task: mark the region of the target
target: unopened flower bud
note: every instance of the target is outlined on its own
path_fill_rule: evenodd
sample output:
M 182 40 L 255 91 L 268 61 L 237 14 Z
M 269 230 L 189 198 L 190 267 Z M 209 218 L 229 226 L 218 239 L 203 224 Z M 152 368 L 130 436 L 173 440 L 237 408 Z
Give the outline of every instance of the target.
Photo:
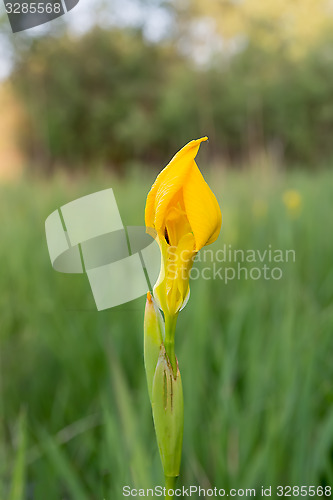
M 164 324 L 162 316 L 150 292 L 148 291 L 145 311 L 144 324 L 144 358 L 148 389 L 150 400 L 152 399 L 152 390 L 153 380 L 159 356 L 161 344 L 162 344 L 164 335 Z
M 162 344 L 153 381 L 152 396 L 152 406 L 155 429 L 162 463 L 164 471 L 165 477 L 176 477 L 179 475 L 182 449 L 184 412 L 183 403 L 183 395 L 182 384 L 179 369 L 177 363 L 177 373 L 175 378 L 170 361 L 165 351 L 164 345 Z

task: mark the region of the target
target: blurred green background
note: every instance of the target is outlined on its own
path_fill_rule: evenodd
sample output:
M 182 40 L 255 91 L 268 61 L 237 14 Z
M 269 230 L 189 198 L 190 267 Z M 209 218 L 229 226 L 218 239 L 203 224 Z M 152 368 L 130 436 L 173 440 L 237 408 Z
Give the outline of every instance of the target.
M 86 276 L 57 274 L 51 267 L 44 234 L 44 220 L 53 210 L 74 199 L 112 186 L 124 225 L 143 225 L 146 196 L 158 172 L 187 141 L 207 134 L 211 142 L 202 146 L 197 162 L 222 207 L 223 228 L 214 250 L 230 245 L 236 249 L 295 249 L 297 261 L 278 264 L 284 272 L 281 280 L 192 280 L 190 301 L 179 317 L 176 345 L 184 386 L 185 428 L 181 484 L 225 488 L 256 488 L 281 485 L 333 486 L 333 260 L 332 212 L 333 208 L 333 64 L 332 11 L 325 1 L 279 2 L 263 4 L 257 0 L 190 2 L 128 0 L 122 10 L 117 2 L 96 2 L 89 12 L 90 25 L 83 29 L 81 6 L 42 29 L 11 36 L 5 16 L 1 18 L 0 31 L 9 49 L 2 62 L 9 68 L 0 86 L 0 221 L 1 225 L 0 404 L 0 499 L 13 500 L 105 500 L 122 498 L 123 485 L 140 488 L 163 484 L 143 366 L 143 318 L 145 298 L 97 313 Z

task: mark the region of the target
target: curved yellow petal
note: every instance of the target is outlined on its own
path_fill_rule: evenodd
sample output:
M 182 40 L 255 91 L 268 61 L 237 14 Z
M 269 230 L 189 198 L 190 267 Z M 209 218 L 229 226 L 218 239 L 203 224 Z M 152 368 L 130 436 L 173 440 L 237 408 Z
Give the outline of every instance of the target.
M 166 278 L 166 285 L 167 297 L 168 311 L 171 315 L 177 313 L 182 306 L 188 293 L 189 281 L 189 274 L 193 264 L 193 260 L 195 243 L 194 237 L 192 233 L 188 233 L 182 237 L 177 247 L 173 247 L 170 253 L 169 268 Z
M 176 161 L 184 159 L 187 155 L 190 155 L 193 160 L 196 156 L 201 143 L 208 140 L 208 136 L 206 136 L 199 139 L 193 140 L 188 143 L 180 150 L 176 153 L 169 163 L 165 168 L 166 169 L 167 168 Z
M 160 272 L 157 280 L 154 286 L 153 290 L 153 294 L 156 301 L 159 307 L 163 312 L 167 312 L 167 301 L 166 282 L 166 278 L 168 266 L 168 246 L 164 238 L 157 237 L 157 241 L 159 245 L 161 253 L 161 263 Z
M 220 231 L 222 220 L 221 211 L 215 196 L 204 179 L 200 171 L 194 161 L 194 165 L 190 170 L 189 175 L 183 189 L 183 195 L 186 214 L 195 237 L 196 251 L 198 251 L 204 246 L 216 240 Z
M 147 198 L 145 214 L 145 223 L 147 227 L 153 227 L 159 232 L 162 230 L 165 223 L 166 212 L 169 204 L 173 197 L 182 187 L 187 181 L 187 177 L 199 148 L 201 143 L 207 140 L 207 136 L 203 138 L 191 141 L 178 152 L 176 154 L 165 168 L 161 172 L 158 176 L 149 193 Z
M 171 207 L 167 212 L 166 222 L 165 226 L 166 230 L 166 234 L 168 235 L 168 243 L 172 246 L 177 246 L 182 236 L 192 231 L 186 215 L 185 211 L 180 208 L 176 205 Z
M 156 179 L 149 192 L 147 196 L 145 211 L 145 223 L 146 227 L 154 228 L 155 216 L 155 204 L 156 194 L 158 190 L 160 185 L 167 174 L 166 166 L 160 173 Z

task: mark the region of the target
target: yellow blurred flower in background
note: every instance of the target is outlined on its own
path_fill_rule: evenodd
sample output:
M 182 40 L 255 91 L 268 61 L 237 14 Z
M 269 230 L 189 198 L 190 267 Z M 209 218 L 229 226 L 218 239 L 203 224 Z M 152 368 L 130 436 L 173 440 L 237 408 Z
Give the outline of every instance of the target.
M 302 206 L 302 199 L 301 195 L 298 190 L 293 189 L 289 189 L 291 190 L 286 190 L 283 194 L 283 202 L 287 210 L 289 216 L 293 218 L 297 218 L 300 215 Z

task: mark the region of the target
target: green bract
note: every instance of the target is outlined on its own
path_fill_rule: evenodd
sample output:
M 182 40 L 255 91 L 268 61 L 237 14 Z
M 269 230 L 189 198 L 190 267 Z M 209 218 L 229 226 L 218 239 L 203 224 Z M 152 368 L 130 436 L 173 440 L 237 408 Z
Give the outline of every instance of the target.
M 153 382 L 152 393 L 152 408 L 156 435 L 165 477 L 175 477 L 179 476 L 182 448 L 184 412 L 182 383 L 178 365 L 176 379 L 174 376 L 172 367 L 162 343 Z

